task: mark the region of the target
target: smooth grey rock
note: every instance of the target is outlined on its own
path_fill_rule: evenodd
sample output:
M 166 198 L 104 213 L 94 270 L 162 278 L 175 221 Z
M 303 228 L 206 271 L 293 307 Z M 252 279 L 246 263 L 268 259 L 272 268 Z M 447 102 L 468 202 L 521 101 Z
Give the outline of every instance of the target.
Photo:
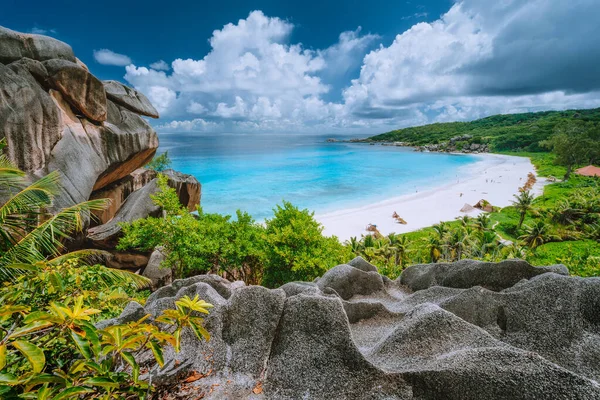
M 357 257 L 350 261 L 348 264 L 349 265 L 359 269 L 365 272 L 378 272 L 378 271 L 377 267 L 368 262 L 358 255 Z
M 326 272 L 316 285 L 323 291 L 327 288 L 333 289 L 342 299 L 347 300 L 353 296 L 358 294 L 363 295 L 368 295 L 384 289 L 384 285 L 382 277 L 376 272 L 366 272 L 346 264 L 342 264 L 335 267 Z
M 142 274 L 143 277 L 149 278 L 152 282 L 152 287 L 154 290 L 160 287 L 170 284 L 172 281 L 173 274 L 170 268 L 162 266 L 162 264 L 166 258 L 166 255 L 163 248 L 156 248 L 152 253 L 148 262 Z
M 88 71 L 80 66 L 75 62 L 57 59 L 53 59 L 42 62 L 48 73 L 48 81 L 53 88 L 61 92 L 64 98 L 76 109 L 92 121 L 101 122 L 106 120 L 107 116 L 107 99 L 104 87 L 100 81 Z
M 290 282 L 285 284 L 280 287 L 286 294 L 287 298 L 293 296 L 300 294 L 320 294 L 321 290 L 317 286 L 317 285 L 313 283 L 301 282 Z
M 4 64 L 8 64 L 23 58 L 28 58 L 40 61 L 52 59 L 62 59 L 75 62 L 75 57 L 71 47 L 65 43 L 53 38 L 46 36 L 34 34 L 27 34 L 16 32 L 4 27 L 0 26 L 0 63 Z
M 154 118 L 159 118 L 159 114 L 149 100 L 141 93 L 134 89 L 124 85 L 117 81 L 110 80 L 103 82 L 107 97 L 114 102 L 134 113 Z
M 408 286 L 412 291 L 422 290 L 436 285 L 457 288 L 469 288 L 475 286 L 481 286 L 491 290 L 498 291 L 511 287 L 523 279 L 528 279 L 547 272 L 557 272 L 568 274 L 568 270 L 560 266 L 546 267 L 534 267 L 523 260 L 505 260 L 499 263 L 493 263 L 470 260 L 462 260 L 454 263 L 444 263 L 417 265 L 406 268 L 398 279 L 401 284 Z

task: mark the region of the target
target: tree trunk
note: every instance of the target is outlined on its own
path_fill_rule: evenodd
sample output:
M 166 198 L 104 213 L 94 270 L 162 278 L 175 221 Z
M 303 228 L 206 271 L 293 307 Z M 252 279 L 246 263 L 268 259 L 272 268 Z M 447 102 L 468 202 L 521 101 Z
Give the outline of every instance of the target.
M 522 213 L 521 212 L 520 217 L 517 230 L 520 230 L 524 221 L 526 213 Z
M 568 165 L 567 168 L 567 170 L 564 176 L 564 180 L 568 180 L 570 177 L 572 169 L 572 165 Z

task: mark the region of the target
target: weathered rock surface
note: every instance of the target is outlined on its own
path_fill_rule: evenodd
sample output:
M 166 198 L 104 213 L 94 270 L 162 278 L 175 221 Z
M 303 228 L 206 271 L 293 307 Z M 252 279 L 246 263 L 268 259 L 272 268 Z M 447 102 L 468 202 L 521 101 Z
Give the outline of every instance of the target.
M 190 211 L 195 211 L 197 206 L 200 204 L 201 196 L 201 183 L 193 176 L 170 169 L 162 172 L 168 177 L 168 184 L 175 189 L 179 197 L 180 203 Z
M 154 154 L 158 145 L 157 134 L 139 115 L 108 100 L 103 83 L 93 76 L 83 64 L 77 60 L 69 46 L 57 40 L 39 35 L 22 34 L 0 27 L 0 138 L 6 138 L 8 146 L 8 155 L 20 168 L 34 176 L 41 176 L 55 170 L 61 175 L 62 191 L 55 200 L 55 207 L 60 208 L 88 200 L 93 190 L 99 190 L 125 177 L 148 162 Z M 123 89 L 135 94 L 140 102 L 148 111 L 151 106 L 143 96 L 132 89 Z
M 156 177 L 156 171 L 140 168 L 123 178 L 99 190 L 92 192 L 89 199 L 100 199 L 105 198 L 110 200 L 109 206 L 103 210 L 95 213 L 99 224 L 104 224 L 114 217 L 129 195 L 135 191 L 140 189 L 151 181 Z
M 240 288 L 214 275 L 203 275 L 177 281 L 151 294 L 144 311 L 155 317 L 184 295 L 198 296 L 216 305 L 204 324 L 212 336 L 210 342 L 200 341 L 190 331 L 184 331 L 182 350 L 178 355 L 170 349 L 165 350 L 166 368 L 151 370 L 155 380 L 173 396 L 184 399 L 201 397 L 208 399 L 470 399 L 600 399 L 600 278 L 581 278 L 558 274 L 560 267 L 535 269 L 520 260 L 494 264 L 469 261 L 444 265 L 441 272 L 433 273 L 434 265 L 414 266 L 396 281 L 385 280 L 360 259 L 350 263 L 336 267 L 315 283 L 293 282 L 274 290 L 253 286 Z M 191 384 L 179 385 L 180 381 L 194 372 L 206 375 Z M 141 311 L 135 303 L 120 317 L 124 321 Z M 494 266 L 509 278 L 501 280 L 493 273 Z M 401 282 L 407 282 L 420 289 L 414 292 Z M 458 287 L 436 286 L 445 282 Z
M 135 113 L 155 118 L 159 117 L 158 113 L 154 107 L 147 98 L 143 94 L 116 81 L 104 81 L 103 84 L 108 98 L 117 104 Z
M 568 275 L 567 267 L 560 265 L 545 267 L 534 267 L 522 260 L 506 260 L 499 263 L 490 263 L 466 260 L 450 264 L 442 263 L 410 266 L 404 270 L 400 278 L 400 283 L 407 286 L 414 291 L 425 289 L 434 286 L 440 286 L 458 288 L 467 288 L 477 285 L 482 286 L 491 290 L 498 291 L 511 287 L 523 279 L 528 279 L 547 272 L 553 272 Z
M 158 216 L 160 209 L 152 200 L 150 196 L 156 194 L 159 190 L 156 179 L 154 179 L 145 186 L 129 195 L 123 205 L 114 217 L 110 221 L 105 224 L 88 229 L 88 238 L 94 243 L 94 247 L 105 248 L 115 248 L 121 230 L 120 223 L 125 222 L 130 222 L 150 216 Z
M 24 58 L 28 58 L 40 61 L 52 59 L 62 59 L 75 62 L 76 60 L 71 47 L 65 43 L 50 37 L 34 34 L 27 34 L 16 32 L 0 26 L 0 63 L 5 64 Z
M 42 62 L 48 73 L 48 81 L 53 88 L 61 92 L 64 98 L 76 109 L 92 121 L 101 122 L 106 120 L 107 104 L 106 94 L 102 83 L 85 69 L 74 62 L 57 59 L 53 59 Z
M 152 253 L 146 266 L 142 274 L 145 277 L 150 279 L 152 283 L 150 287 L 154 290 L 167 285 L 171 283 L 173 274 L 170 268 L 161 267 L 161 265 L 166 258 L 165 252 L 163 248 L 156 248 Z

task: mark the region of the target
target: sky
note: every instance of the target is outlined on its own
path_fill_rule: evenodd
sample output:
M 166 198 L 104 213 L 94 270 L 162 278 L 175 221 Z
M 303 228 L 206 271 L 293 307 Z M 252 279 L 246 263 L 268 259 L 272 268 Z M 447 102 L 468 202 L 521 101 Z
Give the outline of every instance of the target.
M 161 132 L 308 132 L 334 134 L 385 132 L 397 128 L 437 122 L 466 121 L 501 113 L 600 107 L 600 8 L 597 0 L 466 0 L 408 1 L 356 0 L 252 1 L 236 0 L 204 1 L 108 0 L 100 2 L 83 2 L 79 0 L 30 1 L 2 0 L 1 25 L 18 31 L 45 34 L 70 43 L 78 57 L 101 79 L 116 79 L 145 93 L 162 117 L 152 123 Z

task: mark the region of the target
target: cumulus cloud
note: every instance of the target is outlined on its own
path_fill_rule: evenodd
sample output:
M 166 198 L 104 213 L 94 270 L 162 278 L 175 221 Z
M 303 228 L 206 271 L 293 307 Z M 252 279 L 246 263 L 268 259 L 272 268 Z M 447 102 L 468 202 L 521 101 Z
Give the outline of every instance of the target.
M 98 50 L 94 50 L 94 58 L 99 64 L 115 66 L 126 66 L 132 63 L 131 58 L 127 56 L 122 54 L 116 53 L 108 49 L 102 49 Z
M 580 0 L 569 4 L 544 0 L 524 2 L 512 0 L 491 4 L 483 0 L 466 0 L 454 4 L 448 12 L 432 23 L 419 23 L 397 36 L 390 46 L 377 49 L 365 56 L 360 75 L 344 92 L 344 101 L 350 112 L 359 117 L 388 118 L 405 114 L 407 108 L 435 111 L 431 120 L 471 119 L 497 112 L 519 112 L 538 109 L 595 106 L 600 105 L 596 91 L 600 90 L 600 76 L 593 70 L 600 60 L 600 49 L 595 43 L 600 27 L 597 23 L 600 13 L 593 0 Z
M 163 60 L 160 60 L 150 64 L 150 68 L 161 71 L 168 71 L 170 68 L 169 64 Z
M 341 33 L 337 42 L 327 48 L 314 50 L 289 40 L 295 26 L 288 21 L 253 11 L 245 18 L 214 31 L 210 39 L 211 51 L 203 57 L 173 60 L 171 66 L 150 64 L 150 68 L 127 65 L 125 79 L 147 95 L 168 122 L 161 125 L 160 129 L 209 131 L 238 130 L 282 131 L 328 131 L 356 129 L 371 132 L 438 121 L 470 120 L 496 113 L 504 113 L 600 106 L 600 77 L 596 67 L 600 62 L 600 47 L 595 43 L 600 35 L 600 11 L 595 0 L 574 0 L 568 3 L 545 0 L 520 1 L 506 0 L 492 4 L 485 0 L 465 0 L 454 3 L 446 13 L 433 22 L 420 22 L 395 37 L 391 43 L 379 44 L 383 39 L 376 34 L 364 33 L 359 29 Z M 410 16 L 416 19 L 425 17 L 424 12 Z

